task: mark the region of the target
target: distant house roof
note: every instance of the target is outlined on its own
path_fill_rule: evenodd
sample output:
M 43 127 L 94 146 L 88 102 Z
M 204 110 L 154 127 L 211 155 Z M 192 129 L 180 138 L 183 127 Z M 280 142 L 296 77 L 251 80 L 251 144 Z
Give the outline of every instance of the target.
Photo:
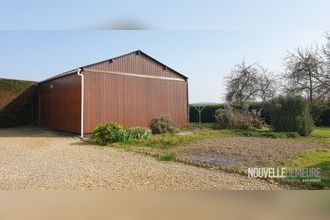
M 176 74 L 180 77 L 186 80 L 189 78 L 186 76 L 171 68 L 164 64 L 147 54 L 140 50 L 137 50 L 132 52 L 119 56 L 105 60 L 79 67 L 71 70 L 54 76 L 40 82 L 38 83 L 43 83 L 51 80 L 65 76 L 70 74 L 75 73 L 79 70 L 77 69 L 83 69 L 88 67 L 89 66 L 101 63 L 112 60 L 114 60 L 133 54 L 137 54 L 142 55 L 148 59 L 169 70 Z

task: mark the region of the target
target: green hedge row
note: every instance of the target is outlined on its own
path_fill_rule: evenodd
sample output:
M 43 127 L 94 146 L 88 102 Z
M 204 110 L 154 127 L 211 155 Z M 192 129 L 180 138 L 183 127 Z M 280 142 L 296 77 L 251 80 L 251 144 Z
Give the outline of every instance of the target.
M 220 104 L 218 105 L 207 105 L 203 110 L 201 116 L 201 121 L 205 123 L 213 123 L 215 120 L 215 111 L 220 108 L 224 108 L 224 105 Z M 191 105 L 189 107 L 189 118 L 190 122 L 198 122 L 199 120 L 199 114 L 197 110 Z
M 18 80 L 0 79 L 0 98 L 1 96 L 0 105 L 0 128 L 22 125 L 31 124 L 33 121 L 36 111 L 34 104 L 34 102 L 36 95 L 36 85 L 34 82 Z
M 319 126 L 330 126 L 330 107 L 329 105 L 327 106 L 318 107 L 320 106 L 314 106 L 311 108 L 311 112 L 316 125 Z M 213 123 L 215 120 L 215 111 L 220 108 L 224 108 L 225 104 L 220 104 L 216 105 L 207 105 L 202 112 L 201 116 L 201 121 L 204 123 Z M 198 112 L 192 105 L 190 105 L 189 112 L 189 121 L 192 122 L 198 122 L 199 119 Z M 261 111 L 261 116 L 264 121 L 268 124 L 270 123 L 270 113 L 264 110 Z M 263 108 L 261 103 L 253 103 L 254 104 L 250 104 L 249 110 L 255 109 L 257 111 L 258 111 Z M 239 109 L 239 107 L 234 105 L 233 107 L 237 109 Z

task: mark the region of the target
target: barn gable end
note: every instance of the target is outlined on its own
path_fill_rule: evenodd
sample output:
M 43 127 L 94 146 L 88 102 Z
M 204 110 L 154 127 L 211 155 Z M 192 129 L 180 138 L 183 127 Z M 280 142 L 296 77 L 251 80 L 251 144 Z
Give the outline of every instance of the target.
M 131 53 L 118 57 L 112 59 L 89 65 L 83 67 L 84 69 L 88 69 L 91 71 L 95 70 L 106 71 L 113 71 L 123 73 L 128 73 L 145 75 L 152 76 L 162 77 L 175 78 L 186 80 L 188 78 L 163 64 L 146 54 L 141 51 L 136 51 Z

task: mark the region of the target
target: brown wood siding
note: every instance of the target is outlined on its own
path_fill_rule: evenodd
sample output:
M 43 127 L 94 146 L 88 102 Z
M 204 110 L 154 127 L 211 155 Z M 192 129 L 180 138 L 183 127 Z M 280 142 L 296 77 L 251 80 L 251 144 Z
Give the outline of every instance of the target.
M 142 54 L 138 55 L 134 53 L 121 57 L 117 59 L 113 60 L 113 62 L 109 61 L 102 62 L 97 64 L 93 64 L 86 67 L 87 68 L 102 70 L 115 71 L 130 73 L 145 75 L 157 76 L 166 77 L 181 78 L 181 77 L 170 70 L 166 69 L 162 66 L 142 55 Z
M 62 130 L 78 133 L 80 132 L 81 112 L 81 81 L 80 77 L 76 74 L 72 74 L 64 77 L 59 78 L 43 83 L 39 84 L 39 125 L 42 127 L 47 127 Z M 52 89 L 50 89 L 50 85 L 54 85 Z
M 138 126 L 148 126 L 151 119 L 163 115 L 167 115 L 171 117 L 175 124 L 179 127 L 185 126 L 188 122 L 187 95 L 187 81 L 178 81 L 158 79 L 144 78 L 130 76 L 116 75 L 105 73 L 100 73 L 83 71 L 85 78 L 85 88 L 84 133 L 90 133 L 97 125 L 112 122 L 117 122 L 127 127 Z M 142 74 L 141 69 L 135 68 L 140 71 L 135 71 L 134 64 L 123 62 L 121 65 L 110 70 L 115 71 L 122 71 Z M 164 76 L 168 77 L 169 75 L 162 75 L 155 68 L 155 71 L 150 71 L 148 75 Z M 108 66 L 101 65 L 96 68 L 102 70 L 107 70 Z M 114 60 L 113 64 L 117 63 Z

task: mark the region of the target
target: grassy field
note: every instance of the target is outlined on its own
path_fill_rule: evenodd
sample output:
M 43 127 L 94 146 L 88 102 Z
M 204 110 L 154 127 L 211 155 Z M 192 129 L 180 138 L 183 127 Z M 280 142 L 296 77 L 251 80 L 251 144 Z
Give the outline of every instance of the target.
M 195 128 L 191 129 L 186 129 L 181 132 L 172 134 L 167 133 L 165 134 L 153 135 L 151 138 L 139 140 L 135 140 L 128 142 L 119 144 L 122 146 L 145 146 L 155 148 L 166 148 L 185 144 L 192 143 L 208 139 L 216 138 L 231 137 L 236 135 L 236 131 L 226 130 L 215 130 L 204 128 L 201 129 Z
M 272 131 L 268 128 L 262 129 L 260 129 L 238 130 L 238 135 L 248 136 L 255 137 L 259 137 L 280 138 L 291 138 L 300 141 L 312 142 L 323 143 L 330 143 L 330 127 L 316 127 L 313 131 L 310 136 L 304 137 L 298 135 L 297 133 L 293 132 L 276 132 Z
M 116 144 L 123 147 L 137 146 L 136 147 L 140 146 L 152 148 L 160 148 L 166 149 L 170 147 L 192 143 L 193 143 L 209 139 L 239 136 L 264 137 L 271 138 L 289 138 L 294 140 L 301 141 L 321 143 L 330 143 L 330 127 L 319 127 L 315 128 L 311 135 L 307 137 L 303 137 L 299 136 L 295 133 L 291 132 L 274 132 L 267 128 L 265 129 L 236 130 L 214 130 L 211 123 L 203 123 L 202 126 L 198 126 L 198 124 L 193 124 L 188 128 L 183 129 L 181 132 L 172 134 L 166 133 L 168 134 L 153 135 L 150 139 L 134 140 L 129 142 Z
M 303 137 L 298 138 L 304 141 L 315 142 L 327 143 L 330 143 L 330 127 L 316 127 L 310 136 L 304 137 Z
M 283 165 L 287 167 L 298 168 L 309 168 L 313 167 L 316 168 L 320 168 L 321 172 L 321 182 L 310 183 L 311 186 L 320 189 L 322 189 L 326 187 L 329 188 L 330 186 L 330 151 L 329 149 L 325 149 L 323 150 L 310 150 L 306 151 L 290 160 L 286 161 Z

